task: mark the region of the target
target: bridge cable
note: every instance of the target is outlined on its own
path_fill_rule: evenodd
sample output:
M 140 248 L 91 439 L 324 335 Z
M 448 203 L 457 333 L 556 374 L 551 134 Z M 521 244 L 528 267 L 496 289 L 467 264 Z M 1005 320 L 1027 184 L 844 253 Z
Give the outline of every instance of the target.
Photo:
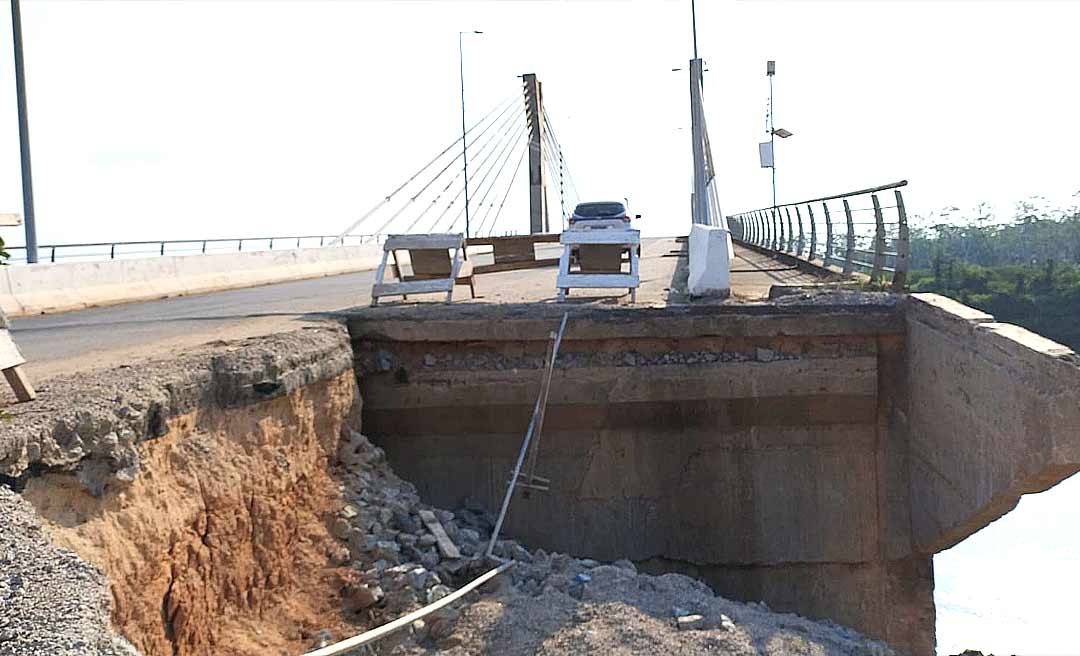
M 433 209 L 444 195 L 462 175 L 462 169 L 455 174 L 439 192 L 435 197 L 404 230 L 404 233 L 409 234 L 419 221 Z M 493 136 L 480 145 L 475 154 L 479 155 L 485 151 L 489 145 L 504 137 L 506 131 L 512 130 L 515 119 L 520 120 L 521 111 L 516 115 L 509 115 L 497 130 L 499 137 Z M 439 174 L 443 173 L 461 157 L 451 161 Z M 476 137 L 479 139 L 481 135 Z
M 441 171 L 417 192 L 401 207 L 374 232 L 374 234 L 383 234 L 386 228 L 412 205 L 420 195 L 424 193 L 429 187 L 459 159 L 461 158 L 461 153 L 452 158 Z M 466 146 L 472 145 L 482 136 L 483 132 L 472 140 L 474 141 Z
M 485 174 L 477 185 L 478 190 L 483 187 L 484 183 L 490 175 L 496 168 L 498 161 L 504 154 L 509 152 L 511 146 L 515 145 L 515 142 L 521 138 L 527 130 L 527 126 L 523 124 L 517 134 L 510 140 L 506 144 L 501 152 L 497 156 L 495 161 Z M 476 205 L 481 207 L 491 190 L 494 184 L 494 179 L 491 184 L 476 203 Z M 463 210 L 451 225 L 451 231 L 458 221 L 464 213 L 464 207 Z M 503 159 L 502 163 L 497 170 L 501 171 L 506 165 L 508 157 Z
M 515 181 L 523 163 L 525 154 L 528 150 L 527 147 L 523 149 L 513 173 L 510 179 L 510 183 L 500 203 L 490 230 L 488 234 L 490 236 L 497 224 L 503 208 Z
M 513 126 L 511 126 L 496 145 L 495 149 L 489 151 L 470 174 L 468 178 L 470 185 L 484 172 L 484 168 L 496 153 L 501 154 L 500 147 L 505 143 L 513 140 Z M 430 231 L 435 231 L 435 227 L 440 224 L 442 220 L 464 192 L 464 186 L 450 203 L 431 225 Z M 457 216 L 447 230 L 452 229 L 457 223 L 457 219 L 464 215 L 464 206 L 463 204 Z M 481 184 L 476 184 L 478 189 Z M 497 162 L 498 156 L 495 159 Z
M 488 227 L 488 220 L 491 215 L 496 203 L 497 194 L 488 205 L 486 210 L 479 224 L 478 235 L 486 227 Z M 498 182 L 503 171 L 507 169 L 506 165 L 512 157 L 512 154 L 518 145 L 516 144 L 507 154 L 503 167 L 492 184 L 493 189 Z M 513 184 L 518 170 L 515 168 L 512 175 L 505 183 L 508 189 L 503 198 L 509 193 L 509 189 Z M 519 142 L 524 145 L 523 152 L 528 150 L 528 144 L 527 140 L 523 139 Z M 490 235 L 494 230 L 495 224 L 493 221 L 490 226 L 491 230 L 487 233 Z
M 339 243 L 378 210 L 388 203 L 398 193 L 423 173 L 459 143 L 470 132 L 482 124 L 508 102 L 513 103 L 517 96 L 515 94 L 500 102 L 474 125 L 466 131 L 465 135 L 458 138 L 388 195 L 381 201 L 371 208 L 330 243 L 331 246 Z
M 470 173 L 468 180 L 471 183 L 480 176 L 486 164 L 497 151 L 507 138 L 512 136 L 513 125 L 511 124 L 495 143 L 494 149 L 488 151 L 475 168 Z M 464 192 L 464 184 L 462 187 L 447 206 L 443 210 L 431 225 L 428 231 L 433 232 L 450 210 L 457 202 L 461 197 Z M 517 115 L 519 119 L 523 116 L 523 113 Z M 461 214 L 465 213 L 462 205 Z

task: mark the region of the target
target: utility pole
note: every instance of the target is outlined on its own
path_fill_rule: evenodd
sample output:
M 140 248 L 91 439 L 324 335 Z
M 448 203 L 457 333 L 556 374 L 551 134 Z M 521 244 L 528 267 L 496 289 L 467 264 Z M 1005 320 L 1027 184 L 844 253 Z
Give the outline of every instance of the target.
M 26 262 L 31 263 L 38 263 L 38 248 L 33 200 L 31 162 L 29 138 L 21 22 L 20 0 L 11 0 L 11 10 L 14 48 L 14 60 L 19 128 L 23 201 L 23 210 L 25 231 Z
M 775 74 L 775 61 L 770 60 L 767 64 L 767 76 L 769 80 L 769 121 L 770 151 L 772 158 L 772 164 L 771 168 L 772 178 L 772 204 L 774 211 L 777 205 L 776 188 L 776 171 L 775 134 L 773 106 L 773 78 Z
M 548 233 L 550 229 L 546 199 L 546 188 L 544 176 L 543 156 L 544 140 L 543 132 L 544 128 L 542 94 L 542 88 L 535 74 L 524 74 L 523 81 L 529 131 L 530 210 L 530 233 Z
M 466 32 L 459 31 L 459 62 L 461 105 L 461 110 L 463 162 L 465 215 L 465 237 L 467 241 L 470 236 L 470 219 L 467 162 L 466 121 L 465 108 L 463 54 L 463 36 Z M 478 34 L 484 33 L 479 31 L 472 31 L 469 33 Z

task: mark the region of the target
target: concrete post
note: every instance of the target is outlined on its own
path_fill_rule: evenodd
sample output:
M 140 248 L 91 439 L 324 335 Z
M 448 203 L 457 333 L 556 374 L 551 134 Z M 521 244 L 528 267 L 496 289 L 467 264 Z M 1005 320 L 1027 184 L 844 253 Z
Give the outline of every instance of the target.
M 529 131 L 529 171 L 530 193 L 530 233 L 545 233 L 550 231 L 546 199 L 546 189 L 543 163 L 544 129 L 542 95 L 541 85 L 534 74 L 524 74 L 523 82 Z

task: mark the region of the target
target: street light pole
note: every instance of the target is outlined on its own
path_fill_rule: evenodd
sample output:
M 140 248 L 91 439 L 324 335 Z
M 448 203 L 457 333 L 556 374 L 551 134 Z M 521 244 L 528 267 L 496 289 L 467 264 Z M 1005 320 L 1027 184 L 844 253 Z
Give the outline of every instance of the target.
M 772 157 L 772 190 L 773 208 L 775 212 L 777 206 L 776 185 L 776 164 L 775 141 L 776 131 L 774 127 L 773 98 L 773 78 L 775 74 L 775 61 L 769 61 L 767 65 L 767 76 L 769 80 L 770 95 L 769 98 L 769 116 L 770 150 Z
M 467 161 L 466 124 L 464 87 L 463 50 L 463 36 L 466 32 L 459 31 L 459 66 L 461 98 L 461 108 L 463 161 L 465 216 L 465 235 L 466 241 L 470 236 L 470 220 Z M 473 31 L 469 32 L 475 34 L 482 34 L 482 31 Z
M 14 60 L 19 128 L 23 201 L 23 208 L 25 232 L 26 263 L 38 263 L 38 249 L 33 201 L 31 164 L 26 97 L 26 93 L 22 39 L 20 0 L 11 0 L 11 10 L 14 48 Z

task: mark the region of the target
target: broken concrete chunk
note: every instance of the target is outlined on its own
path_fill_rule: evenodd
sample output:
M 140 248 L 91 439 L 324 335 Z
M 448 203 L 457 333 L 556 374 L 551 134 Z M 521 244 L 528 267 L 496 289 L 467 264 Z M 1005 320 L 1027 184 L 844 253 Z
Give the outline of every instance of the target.
M 704 617 L 699 614 L 683 615 L 676 618 L 677 628 L 680 630 L 698 630 L 704 627 Z
M 726 631 L 730 632 L 735 630 L 736 626 L 733 620 L 726 615 L 722 614 L 720 616 L 720 628 Z
M 418 513 L 421 520 L 430 532 L 435 536 L 440 551 L 446 558 L 460 558 L 461 554 L 459 550 L 449 538 L 439 520 L 433 512 L 429 510 L 422 510 Z M 451 520 L 453 517 L 452 513 L 446 513 Z

